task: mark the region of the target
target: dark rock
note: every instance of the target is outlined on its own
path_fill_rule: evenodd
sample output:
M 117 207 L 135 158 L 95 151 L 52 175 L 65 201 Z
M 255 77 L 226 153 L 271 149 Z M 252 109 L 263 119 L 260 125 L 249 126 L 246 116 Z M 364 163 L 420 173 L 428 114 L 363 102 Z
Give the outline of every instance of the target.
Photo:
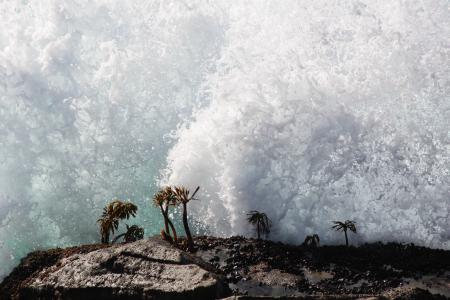
M 428 291 L 423 289 L 417 288 L 413 288 L 415 289 L 395 290 L 391 291 L 383 295 L 384 299 L 403 300 L 442 300 L 449 299 L 441 295 L 432 294 Z
M 22 299 L 78 299 L 82 298 L 91 299 L 144 299 L 212 299 L 228 293 L 228 284 L 238 294 L 250 297 L 264 296 L 279 296 L 283 299 L 442 299 L 423 290 L 412 289 L 415 285 L 413 276 L 427 278 L 421 285 L 434 293 L 442 293 L 446 296 L 450 295 L 443 287 L 448 285 L 450 266 L 450 251 L 391 243 L 387 244 L 378 243 L 362 245 L 361 247 L 325 246 L 312 249 L 263 240 L 247 239 L 242 237 L 220 238 L 203 236 L 195 238 L 196 247 L 201 250 L 192 255 L 162 241 L 158 238 L 129 244 L 115 245 L 108 249 L 90 249 L 84 252 L 78 251 L 83 247 L 75 247 L 70 255 L 66 253 L 67 249 L 43 251 L 33 260 L 22 263 L 0 287 L 22 287 Z M 0 292 L 0 299 L 10 299 Z

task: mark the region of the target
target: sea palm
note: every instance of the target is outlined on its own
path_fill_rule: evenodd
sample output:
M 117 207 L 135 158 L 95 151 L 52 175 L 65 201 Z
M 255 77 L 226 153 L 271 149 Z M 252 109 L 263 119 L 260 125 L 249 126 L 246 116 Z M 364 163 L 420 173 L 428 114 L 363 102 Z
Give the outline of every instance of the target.
M 182 204 L 183 208 L 183 213 L 182 218 L 188 244 L 188 248 L 190 252 L 194 250 L 194 245 L 192 236 L 189 227 L 187 215 L 187 203 L 188 203 L 192 200 L 198 200 L 194 198 L 200 187 L 198 186 L 195 190 L 191 195 L 189 190 L 182 186 L 178 186 L 180 187 L 175 187 L 173 188 L 176 200 L 177 203 Z
M 135 216 L 137 210 L 137 206 L 130 202 L 124 202 L 119 200 L 115 200 L 108 204 L 103 210 L 102 217 L 96 221 L 100 224 L 101 242 L 104 243 L 109 243 L 110 234 L 115 232 L 118 228 L 120 219 L 129 219 L 130 216 Z
M 349 244 L 348 241 L 347 231 L 349 230 L 355 233 L 357 233 L 356 226 L 356 222 L 349 220 L 344 221 L 346 222 L 337 221 L 333 221 L 334 225 L 331 227 L 337 231 L 343 231 L 345 235 L 346 246 L 348 247 Z
M 133 242 L 144 238 L 144 230 L 143 228 L 136 225 L 129 226 L 126 224 L 127 231 L 115 237 L 112 243 L 114 243 L 119 239 L 123 237 L 125 242 L 127 243 L 129 242 Z
M 247 219 L 249 223 L 255 226 L 257 234 L 257 238 L 260 239 L 261 233 L 265 234 L 266 235 L 270 233 L 271 222 L 270 220 L 265 213 L 262 213 L 258 211 L 251 211 L 247 214 L 248 218 Z
M 320 239 L 318 235 L 316 234 L 312 234 L 314 235 L 307 235 L 305 239 L 303 245 L 308 247 L 315 248 L 319 246 L 320 244 Z
M 162 214 L 164 219 L 165 230 L 165 234 L 171 238 L 169 229 L 169 225 L 172 232 L 174 241 L 177 243 L 177 234 L 174 226 L 169 217 L 168 212 L 170 206 L 176 205 L 176 198 L 173 189 L 168 186 L 162 189 L 155 194 L 153 198 L 153 203 L 160 208 Z

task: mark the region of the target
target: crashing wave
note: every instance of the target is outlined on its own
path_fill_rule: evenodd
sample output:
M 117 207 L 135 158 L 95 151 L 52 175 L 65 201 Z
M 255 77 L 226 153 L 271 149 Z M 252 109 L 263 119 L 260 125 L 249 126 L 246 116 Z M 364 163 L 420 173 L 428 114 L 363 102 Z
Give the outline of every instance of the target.
M 306 234 L 318 233 L 323 241 L 333 243 L 339 238 L 329 228 L 332 220 L 349 218 L 358 222 L 359 234 L 351 237 L 360 241 L 399 240 L 449 249 L 450 137 L 450 14 L 446 0 L 404 1 L 234 1 L 138 1 L 114 3 L 107 1 L 10 1 L 0 3 L 0 142 L 0 246 L 1 278 L 24 255 L 33 249 L 99 241 L 95 223 L 105 202 L 115 197 L 132 200 L 139 205 L 139 222 L 146 226 L 146 234 L 157 232 L 161 225 L 160 216 L 149 208 L 148 199 L 161 183 L 201 185 L 200 201 L 194 203 L 191 211 L 210 233 L 221 235 L 252 234 L 245 220 L 245 212 L 255 209 L 265 211 L 274 222 L 273 239 L 299 243 Z

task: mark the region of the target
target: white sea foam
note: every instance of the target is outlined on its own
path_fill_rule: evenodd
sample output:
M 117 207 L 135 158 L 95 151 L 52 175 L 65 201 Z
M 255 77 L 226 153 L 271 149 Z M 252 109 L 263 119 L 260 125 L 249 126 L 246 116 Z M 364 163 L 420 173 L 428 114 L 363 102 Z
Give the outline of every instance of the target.
M 212 232 L 225 235 L 236 234 L 251 234 L 251 228 L 246 224 L 245 213 L 255 209 L 266 212 L 275 226 L 270 238 L 300 243 L 306 234 L 318 233 L 324 242 L 342 242 L 342 236 L 330 230 L 332 220 L 353 219 L 358 223 L 359 235 L 351 238 L 361 241 L 390 240 L 413 242 L 450 249 L 450 15 L 447 1 L 315 1 L 256 2 L 231 9 L 229 27 L 226 32 L 226 44 L 217 63 L 217 71 L 209 77 L 208 90 L 211 96 L 210 104 L 195 112 L 195 118 L 177 131 L 178 143 L 170 150 L 167 169 L 162 181 L 175 184 L 202 185 L 202 201 L 194 204 L 194 211 L 210 228 Z
M 104 204 L 113 197 L 129 198 L 138 204 L 140 218 L 134 222 L 145 225 L 147 233 L 158 232 L 161 219 L 149 209 L 148 200 L 159 184 L 201 185 L 200 200 L 192 205 L 191 211 L 210 233 L 223 235 L 252 233 L 245 220 L 245 212 L 256 209 L 266 212 L 273 221 L 272 239 L 300 242 L 306 234 L 318 232 L 324 242 L 341 242 L 342 237 L 330 231 L 330 220 L 351 218 L 357 221 L 359 232 L 352 241 L 399 240 L 450 249 L 450 132 L 450 11 L 446 0 L 402 1 L 167 1 L 20 1 L 0 2 L 0 241 L 0 277 L 4 276 L 19 259 L 32 249 L 73 244 L 98 240 L 95 222 Z
M 193 107 L 206 101 L 199 92 L 205 77 L 219 54 L 223 29 L 221 17 L 207 6 L 188 5 L 178 1 L 123 1 L 115 3 L 108 1 L 20 1 L 0 2 L 0 144 L 0 278 L 7 274 L 18 259 L 33 249 L 98 241 L 97 220 L 105 203 L 115 197 L 130 199 L 139 205 L 138 220 L 129 220 L 146 226 L 146 234 L 158 232 L 161 225 L 159 215 L 155 214 L 148 201 L 155 189 L 155 178 L 164 165 L 167 151 L 171 144 L 170 134 L 181 120 L 189 120 Z

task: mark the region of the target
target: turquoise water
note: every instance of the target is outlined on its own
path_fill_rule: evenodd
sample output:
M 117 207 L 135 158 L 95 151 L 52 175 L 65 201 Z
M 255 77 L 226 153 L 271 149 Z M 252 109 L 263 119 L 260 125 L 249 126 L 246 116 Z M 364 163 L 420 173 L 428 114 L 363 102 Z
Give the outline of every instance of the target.
M 450 14 L 447 0 L 401 1 L 241 1 L 93 1 L 19 0 L 0 3 L 0 204 L 0 278 L 4 277 L 19 260 L 31 250 L 99 241 L 96 222 L 104 205 L 114 198 L 134 201 L 139 207 L 138 218 L 127 223 L 145 226 L 146 235 L 157 234 L 162 226 L 158 211 L 150 205 L 151 196 L 162 184 L 182 184 L 192 188 L 200 184 L 199 200 L 191 204 L 190 211 L 196 230 L 218 235 L 253 234 L 244 217 L 247 211 L 257 209 L 267 213 L 274 223 L 270 239 L 301 243 L 307 234 L 318 233 L 324 243 L 341 243 L 342 237 L 330 230 L 332 220 L 354 219 L 357 223 L 359 234 L 350 236 L 352 243 L 396 240 L 449 249 L 450 137 Z

